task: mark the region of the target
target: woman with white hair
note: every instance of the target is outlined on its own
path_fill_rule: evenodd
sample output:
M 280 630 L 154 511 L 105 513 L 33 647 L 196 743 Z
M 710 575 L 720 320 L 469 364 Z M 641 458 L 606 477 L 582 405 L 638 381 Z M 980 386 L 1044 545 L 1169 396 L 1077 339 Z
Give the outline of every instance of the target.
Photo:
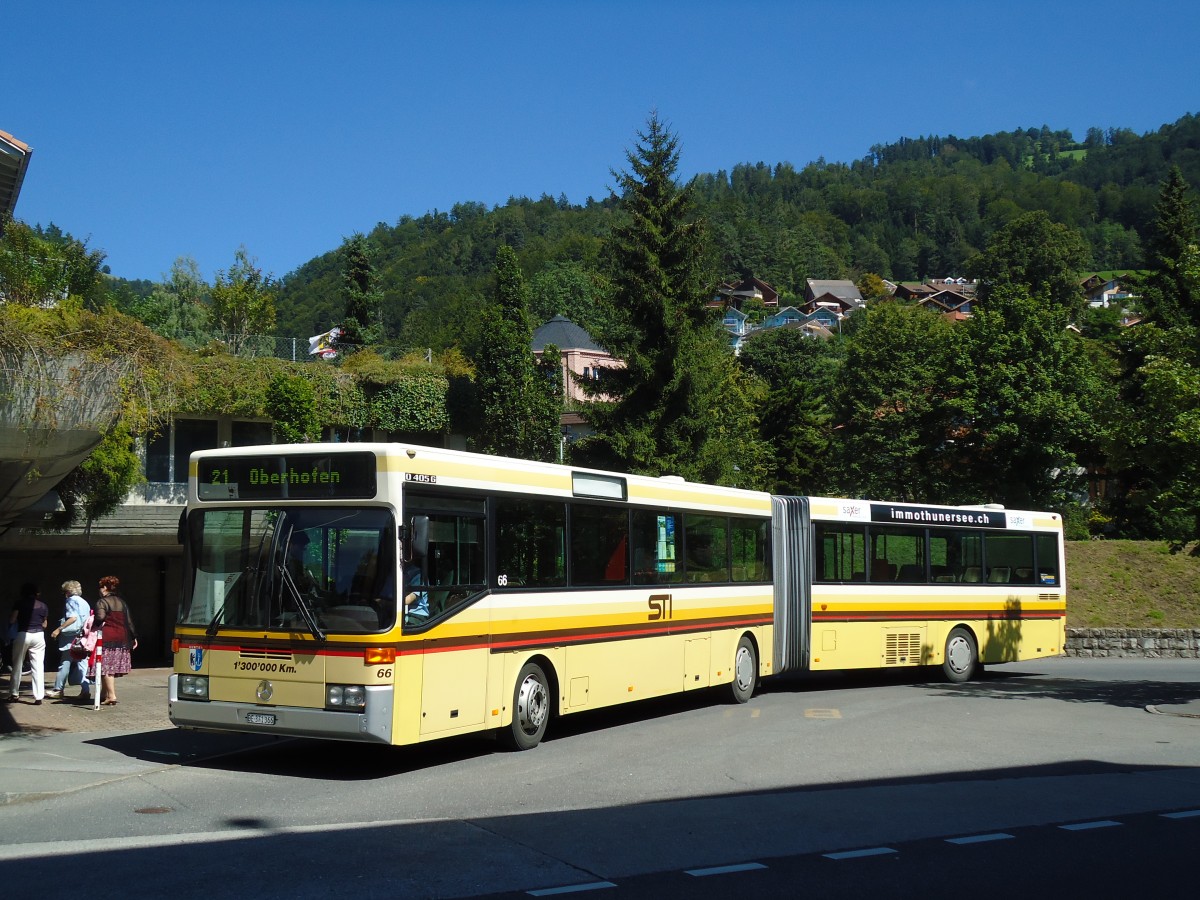
M 91 608 L 82 595 L 82 586 L 78 580 L 70 580 L 63 583 L 61 588 L 66 598 L 64 615 L 58 627 L 51 632 L 51 637 L 57 640 L 57 647 L 61 655 L 59 669 L 52 689 L 47 691 L 47 697 L 61 698 L 68 683 L 78 683 L 82 686 L 80 698 L 90 699 L 90 685 L 87 675 L 87 659 L 73 659 L 70 650 L 73 640 L 82 634 L 86 622 L 91 613 Z

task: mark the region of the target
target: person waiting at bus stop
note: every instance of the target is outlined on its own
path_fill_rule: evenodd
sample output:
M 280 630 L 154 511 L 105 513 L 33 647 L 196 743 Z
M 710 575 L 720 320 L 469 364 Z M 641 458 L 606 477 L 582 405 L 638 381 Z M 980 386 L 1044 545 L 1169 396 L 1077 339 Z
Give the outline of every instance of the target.
M 77 659 L 73 658 L 70 651 L 74 639 L 81 635 L 91 613 L 91 607 L 82 595 L 82 586 L 78 580 L 70 580 L 63 583 L 61 588 L 65 598 L 64 614 L 58 627 L 51 632 L 51 637 L 55 638 L 60 655 L 60 664 L 53 688 L 46 692 L 49 697 L 62 698 L 68 684 L 81 684 L 81 698 L 90 699 L 91 686 L 87 676 L 87 658 Z
M 101 685 L 100 705 L 113 706 L 119 702 L 116 693 L 117 678 L 122 677 L 131 671 L 131 652 L 137 649 L 138 642 L 128 605 L 117 593 L 120 583 L 118 577 L 109 575 L 99 579 L 100 598 L 95 607 L 95 622 L 102 630 L 103 652 L 100 663 Z
M 45 628 L 49 614 L 48 606 L 40 599 L 40 593 L 36 585 L 27 583 L 21 586 L 19 599 L 11 614 L 10 625 L 15 625 L 16 633 L 13 643 L 12 670 L 9 701 L 16 702 L 19 698 L 22 668 L 28 655 L 31 672 L 31 685 L 35 706 L 43 703 L 44 683 Z

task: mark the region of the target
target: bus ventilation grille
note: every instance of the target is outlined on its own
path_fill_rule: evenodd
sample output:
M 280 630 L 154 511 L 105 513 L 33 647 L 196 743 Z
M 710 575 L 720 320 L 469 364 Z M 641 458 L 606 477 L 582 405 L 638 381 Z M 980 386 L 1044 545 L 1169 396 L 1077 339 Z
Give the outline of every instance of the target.
M 888 633 L 886 637 L 885 652 L 885 665 L 895 665 L 916 664 L 920 658 L 922 641 L 920 633 Z
M 1045 601 L 1056 602 L 1060 600 L 1060 594 L 1056 593 L 1042 593 L 1038 595 L 1038 601 Z
M 292 656 L 291 652 L 287 650 L 272 650 L 264 648 L 242 648 L 239 653 L 240 658 L 253 659 L 291 660 Z

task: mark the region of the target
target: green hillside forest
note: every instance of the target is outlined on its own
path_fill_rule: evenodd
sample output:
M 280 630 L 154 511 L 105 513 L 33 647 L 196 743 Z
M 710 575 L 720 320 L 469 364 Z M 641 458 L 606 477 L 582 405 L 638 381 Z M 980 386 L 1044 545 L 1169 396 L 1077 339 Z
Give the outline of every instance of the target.
M 847 163 L 818 160 L 799 167 L 787 162 L 738 163 L 729 170 L 696 176 L 697 214 L 707 223 L 711 273 L 722 281 L 752 274 L 780 291 L 781 307 L 803 296 L 806 279 L 858 278 L 868 272 L 895 281 L 965 275 L 968 261 L 984 249 L 993 233 L 1023 213 L 1038 209 L 1080 234 L 1086 247 L 1082 269 L 1127 271 L 1143 267 L 1160 187 L 1172 165 L 1178 165 L 1190 186 L 1200 185 L 1200 118 L 1190 115 L 1141 137 L 1125 129 L 1091 129 L 1081 142 L 1044 126 L 969 138 L 923 136 L 875 146 L 861 159 Z M 503 243 L 516 249 L 530 285 L 535 320 L 561 312 L 589 329 L 595 327 L 594 292 L 602 286 L 604 239 L 618 210 L 614 196 L 576 205 L 544 196 L 513 199 L 492 209 L 466 199 L 449 209 L 362 227 L 375 249 L 388 334 L 402 346 L 442 348 L 470 341 L 473 315 L 488 296 L 496 249 Z M 340 319 L 337 247 L 286 276 L 279 299 L 278 333 L 288 335 L 315 335 Z M 621 162 L 621 148 L 613 148 L 614 168 Z

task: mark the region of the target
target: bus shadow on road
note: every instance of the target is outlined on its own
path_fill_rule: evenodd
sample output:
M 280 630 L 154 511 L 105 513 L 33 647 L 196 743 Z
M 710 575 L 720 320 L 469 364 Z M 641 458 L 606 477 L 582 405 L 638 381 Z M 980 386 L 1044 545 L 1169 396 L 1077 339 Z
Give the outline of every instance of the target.
M 1123 708 L 1143 709 L 1149 706 L 1172 706 L 1188 704 L 1200 701 L 1200 683 L 1155 680 L 1108 682 L 1093 680 L 1047 677 L 1015 673 L 988 674 L 984 679 L 960 685 L 940 685 L 940 693 L 946 696 L 1020 700 L 1048 699 L 1071 703 L 1094 703 Z
M 249 772 L 326 781 L 359 782 L 436 769 L 486 757 L 502 752 L 493 737 L 487 733 L 442 739 L 423 744 L 397 747 L 261 735 L 204 733 L 171 728 L 95 739 L 95 744 L 139 760 L 225 771 Z M 757 695 L 812 695 L 848 689 L 862 690 L 901 686 L 956 699 L 1056 700 L 1068 703 L 1093 703 L 1131 709 L 1195 704 L 1200 712 L 1200 683 L 1157 680 L 1112 682 L 1047 676 L 1032 670 L 1006 668 L 985 671 L 974 681 L 954 686 L 940 681 L 933 670 L 916 668 L 785 674 L 762 682 Z M 555 718 L 545 738 L 546 744 L 696 712 L 729 705 L 727 690 L 713 688 Z
M 486 736 L 476 735 L 405 747 L 360 744 L 301 738 L 246 734 L 220 734 L 184 731 L 172 728 L 146 732 L 103 737 L 88 742 L 138 760 L 222 771 L 250 772 L 327 781 L 360 782 L 457 763 L 496 752 L 495 742 Z

